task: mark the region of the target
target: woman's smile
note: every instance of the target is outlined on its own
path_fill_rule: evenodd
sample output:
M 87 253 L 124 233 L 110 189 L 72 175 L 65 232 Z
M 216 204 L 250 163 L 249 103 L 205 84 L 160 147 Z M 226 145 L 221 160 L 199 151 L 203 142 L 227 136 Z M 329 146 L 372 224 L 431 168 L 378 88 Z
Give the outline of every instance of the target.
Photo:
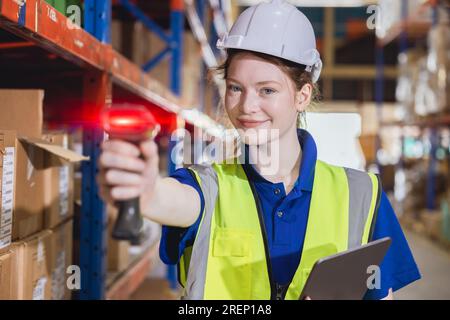
M 246 119 L 238 118 L 237 120 L 241 127 L 248 128 L 256 128 L 269 121 L 270 120 L 260 120 Z

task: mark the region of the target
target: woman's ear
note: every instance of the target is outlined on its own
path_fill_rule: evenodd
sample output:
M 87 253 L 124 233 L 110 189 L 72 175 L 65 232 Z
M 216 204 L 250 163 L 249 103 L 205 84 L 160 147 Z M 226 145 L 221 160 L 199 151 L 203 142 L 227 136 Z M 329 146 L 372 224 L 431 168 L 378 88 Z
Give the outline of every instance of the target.
M 295 105 L 296 108 L 298 112 L 301 112 L 306 110 L 311 101 L 313 90 L 312 84 L 306 83 L 300 90 L 296 92 Z

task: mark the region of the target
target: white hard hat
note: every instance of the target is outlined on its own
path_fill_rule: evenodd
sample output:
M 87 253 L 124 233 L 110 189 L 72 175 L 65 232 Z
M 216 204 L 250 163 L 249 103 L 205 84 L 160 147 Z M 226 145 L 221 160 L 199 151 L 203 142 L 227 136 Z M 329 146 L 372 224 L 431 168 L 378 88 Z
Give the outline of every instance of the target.
M 316 41 L 314 31 L 310 22 L 307 17 L 294 6 L 283 0 L 273 0 L 269 3 L 262 3 L 248 8 L 242 12 L 232 27 L 229 33 L 224 35 L 217 43 L 217 48 L 222 49 L 240 49 L 263 53 L 278 57 L 307 66 L 306 70 L 312 73 L 312 81 L 316 83 L 319 78 L 322 67 L 322 63 L 319 53 L 316 48 Z

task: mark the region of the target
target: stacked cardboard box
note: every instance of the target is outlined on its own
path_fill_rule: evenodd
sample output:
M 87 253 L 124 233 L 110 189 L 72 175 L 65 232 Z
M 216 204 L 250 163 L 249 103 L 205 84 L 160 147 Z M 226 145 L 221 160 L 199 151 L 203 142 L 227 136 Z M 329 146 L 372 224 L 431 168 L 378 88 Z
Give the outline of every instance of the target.
M 43 90 L 0 90 L 0 129 L 13 130 L 18 131 L 15 140 L 16 161 L 15 176 L 15 201 L 13 213 L 12 234 L 12 241 L 23 239 L 42 230 L 44 226 L 53 227 L 72 214 L 72 184 L 70 163 L 78 162 L 86 158 L 63 147 L 64 134 L 43 134 Z M 63 201 L 59 201 L 60 198 L 64 200 L 63 216 L 57 212 Z M 48 213 L 44 220 L 44 212 Z M 49 171 L 44 168 L 51 168 Z
M 6 299 L 19 300 L 67 300 L 71 298 L 71 292 L 66 284 L 67 278 L 67 269 L 72 263 L 72 253 L 73 221 L 70 219 L 62 224 L 51 230 L 45 230 L 18 242 L 14 242 L 11 247 L 11 251 L 0 255 L 0 300 Z
M 73 220 L 70 219 L 52 230 L 51 243 L 51 300 L 69 300 L 71 297 L 71 292 L 66 284 L 67 278 L 67 268 L 72 264 L 73 226 Z
M 11 287 L 11 299 L 16 300 L 49 300 L 51 297 L 51 269 L 52 261 L 51 236 L 52 232 L 47 229 L 39 233 L 21 241 L 14 243 L 11 248 L 12 252 Z
M 87 159 L 69 149 L 69 135 L 63 132 L 43 132 L 43 90 L 0 90 L 0 153 L 0 190 L 1 194 L 0 211 L 0 297 L 15 299 L 69 299 L 71 294 L 66 287 L 66 269 L 72 263 L 73 211 L 74 203 L 73 164 Z
M 11 258 L 12 256 L 10 252 L 7 252 L 3 254 L 0 254 L 0 300 L 7 300 L 11 299 Z
M 42 165 L 43 167 L 44 154 L 42 150 L 28 143 L 27 138 L 39 138 L 42 132 L 43 118 L 43 111 L 42 106 L 44 94 L 42 90 L 0 90 L 0 129 L 17 130 L 16 145 L 16 164 L 15 203 L 13 216 L 12 235 L 13 240 L 22 239 L 43 229 L 43 200 L 44 194 Z
M 15 131 L 0 130 L 0 150 L 1 154 L 0 159 L 0 193 L 1 197 L 0 206 L 0 253 L 7 251 L 11 243 L 12 231 L 12 223 L 14 203 L 15 180 L 16 160 L 16 147 L 15 142 L 16 135 Z
M 45 190 L 44 201 L 45 212 L 44 223 L 44 228 L 54 228 L 62 222 L 73 216 L 74 188 L 74 174 L 73 165 L 64 161 L 63 159 L 52 154 L 48 153 L 44 159 L 44 186 Z M 69 137 L 67 133 L 61 132 L 48 132 L 44 134 L 43 139 L 49 142 L 65 149 L 69 149 Z

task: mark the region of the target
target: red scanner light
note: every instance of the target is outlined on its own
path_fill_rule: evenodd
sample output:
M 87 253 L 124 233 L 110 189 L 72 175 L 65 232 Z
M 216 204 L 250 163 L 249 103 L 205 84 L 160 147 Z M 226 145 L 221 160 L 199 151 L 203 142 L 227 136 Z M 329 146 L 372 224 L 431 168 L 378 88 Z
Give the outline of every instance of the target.
M 102 117 L 103 127 L 106 132 L 114 137 L 134 140 L 137 139 L 145 139 L 146 137 L 150 137 L 155 130 L 159 130 L 159 125 L 151 113 L 145 107 L 112 107 L 104 112 Z

